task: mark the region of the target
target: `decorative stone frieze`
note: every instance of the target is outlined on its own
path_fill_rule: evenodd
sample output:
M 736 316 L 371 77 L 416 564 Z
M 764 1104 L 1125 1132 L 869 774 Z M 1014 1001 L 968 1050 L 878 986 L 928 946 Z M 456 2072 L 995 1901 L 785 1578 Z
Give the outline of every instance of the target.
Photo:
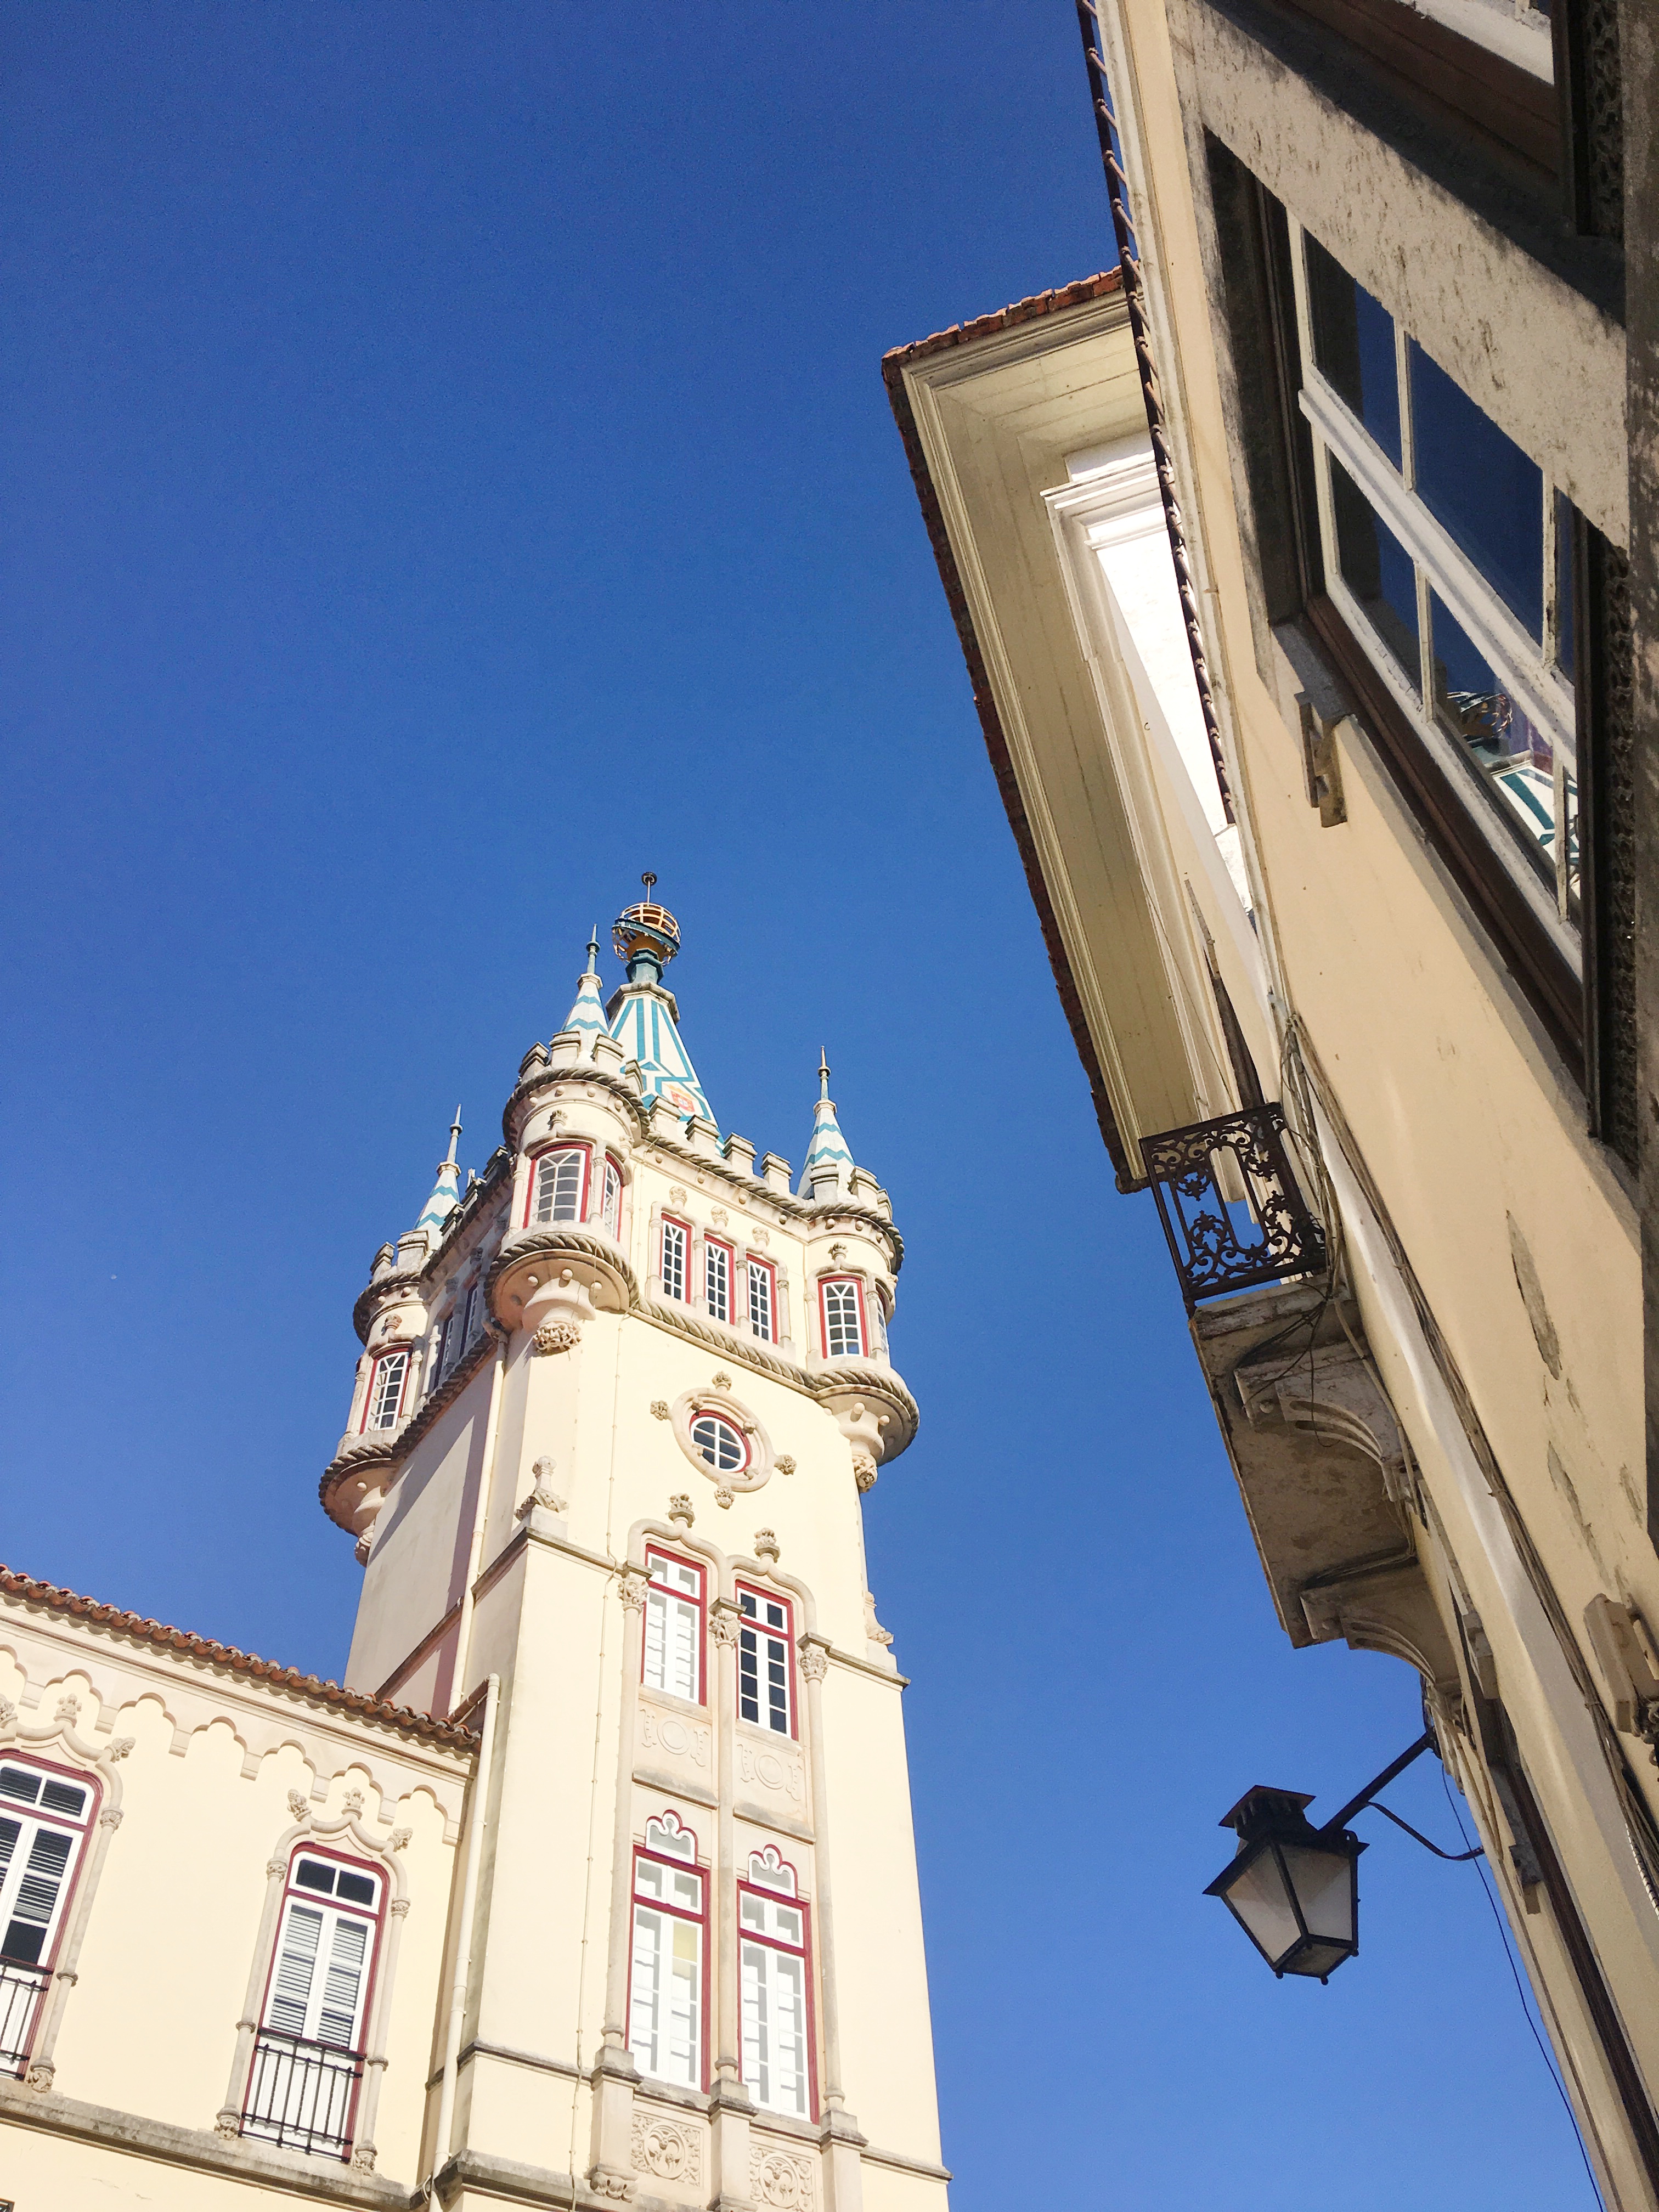
M 702 2129 L 697 2124 L 635 2109 L 631 2118 L 631 2153 L 633 2166 L 637 2172 L 690 2189 L 700 2189 L 702 2177 Z
M 750 2147 L 750 2194 L 757 2205 L 778 2209 L 778 2212 L 811 2212 L 814 2204 L 813 2169 L 815 2160 L 809 2155 L 754 2141 Z

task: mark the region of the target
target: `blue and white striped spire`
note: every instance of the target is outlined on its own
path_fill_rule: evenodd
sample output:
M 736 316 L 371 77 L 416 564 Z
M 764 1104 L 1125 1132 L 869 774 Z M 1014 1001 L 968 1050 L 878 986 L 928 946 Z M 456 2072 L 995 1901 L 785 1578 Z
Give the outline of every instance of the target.
M 577 998 L 562 1026 L 562 1032 L 576 1032 L 581 1036 L 583 1056 L 591 1056 L 592 1038 L 606 1032 L 607 1025 L 597 966 L 599 943 L 596 925 L 586 948 L 588 957 L 586 968 L 580 979 Z
M 451 1127 L 449 1146 L 446 1158 L 438 1164 L 436 1184 L 416 1224 L 416 1230 L 426 1229 L 441 1237 L 459 1202 L 459 1170 L 456 1158 L 459 1139 L 462 1132 L 459 1105 Z
M 639 1068 L 647 1109 L 660 1098 L 684 1119 L 714 1120 L 707 1098 L 678 1030 L 675 1000 L 661 983 L 662 970 L 680 950 L 679 926 L 667 909 L 649 898 L 657 878 L 648 872 L 641 878 L 647 897 L 625 909 L 613 927 L 613 944 L 618 957 L 625 962 L 628 981 L 610 1004 L 611 1032 Z
M 855 1164 L 837 1120 L 836 1105 L 829 1095 L 830 1068 L 822 1048 L 819 1070 L 820 1094 L 815 1108 L 813 1132 L 797 1193 L 801 1196 L 829 1195 L 845 1188 Z

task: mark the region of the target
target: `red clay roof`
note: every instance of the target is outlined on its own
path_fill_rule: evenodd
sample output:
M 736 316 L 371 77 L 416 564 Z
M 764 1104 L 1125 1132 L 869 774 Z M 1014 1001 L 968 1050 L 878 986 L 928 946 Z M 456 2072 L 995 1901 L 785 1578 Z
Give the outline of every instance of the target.
M 1121 270 L 1115 268 L 1031 296 L 999 310 L 910 343 L 890 349 L 884 356 L 884 369 L 890 363 L 901 366 L 1070 307 L 1098 299 L 1121 289 Z
M 279 1687 L 291 1690 L 342 1711 L 447 1747 L 471 1751 L 477 1739 L 467 1729 L 362 1693 L 349 1692 L 333 1682 L 276 1664 L 242 1651 L 27 1577 L 0 1565 L 0 1596 L 13 1597 Z

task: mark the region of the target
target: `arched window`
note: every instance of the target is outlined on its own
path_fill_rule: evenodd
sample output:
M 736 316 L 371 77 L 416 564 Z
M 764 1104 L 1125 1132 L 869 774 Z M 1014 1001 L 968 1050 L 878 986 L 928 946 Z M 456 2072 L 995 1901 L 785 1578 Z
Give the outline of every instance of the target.
M 861 1287 L 854 1278 L 826 1279 L 821 1285 L 823 1352 L 826 1358 L 863 1357 L 865 1347 Z
M 25 2073 L 40 2000 L 46 1985 L 91 1817 L 94 1794 L 92 1788 L 55 1769 L 9 1760 L 0 1766 L 0 2070 Z
M 732 1273 L 732 1253 L 728 1245 L 711 1238 L 705 1241 L 705 1285 L 707 1309 L 711 1318 L 726 1323 L 731 1320 Z
M 757 2104 L 768 2110 L 806 2118 L 812 2109 L 806 1908 L 780 1895 L 776 1869 L 763 1889 L 739 1883 L 739 1971 L 744 2084 Z M 751 1884 L 757 1859 L 750 1858 Z
M 381 1355 L 374 1364 L 366 1399 L 363 1427 L 365 1431 L 391 1429 L 397 1425 L 409 1362 L 409 1352 L 405 1348 Z
M 530 1224 L 576 1223 L 583 1218 L 588 1154 L 585 1145 L 556 1147 L 540 1154 L 536 1160 L 527 1219 Z
M 702 1703 L 702 1622 L 703 1575 L 701 1568 L 677 1557 L 653 1551 L 646 1554 L 649 1577 L 645 1606 L 642 1680 L 647 1687 Z
M 729 1419 L 716 1413 L 707 1411 L 696 1414 L 690 1425 L 693 1444 L 711 1469 L 720 1474 L 736 1474 L 747 1463 L 749 1454 L 748 1442 Z
M 661 1279 L 665 1297 L 683 1302 L 686 1295 L 686 1261 L 688 1237 L 685 1227 L 678 1222 L 665 1219 L 661 1230 Z
M 602 1228 L 614 1239 L 620 1241 L 620 1219 L 622 1193 L 622 1176 L 616 1162 L 608 1157 L 605 1163 L 602 1199 Z
M 750 1257 L 747 1263 L 748 1315 L 750 1331 L 765 1342 L 776 1341 L 775 1317 L 776 1302 L 775 1272 L 770 1263 Z
M 705 2014 L 705 1883 L 696 1866 L 696 1838 L 671 1812 L 647 1821 L 644 1848 L 635 1850 L 632 1948 L 629 1973 L 629 2051 L 643 2075 L 693 2088 L 703 2087 L 703 2021 Z
M 789 1602 L 770 1592 L 738 1587 L 739 1610 L 738 1711 L 743 1720 L 787 1736 L 793 1734 L 793 1616 Z
M 352 2120 L 362 2071 L 364 2034 L 385 1889 L 384 1877 L 360 1862 L 301 1850 L 292 1863 L 255 2045 L 242 2120 L 243 2134 L 321 2154 L 343 2158 L 351 2141 Z

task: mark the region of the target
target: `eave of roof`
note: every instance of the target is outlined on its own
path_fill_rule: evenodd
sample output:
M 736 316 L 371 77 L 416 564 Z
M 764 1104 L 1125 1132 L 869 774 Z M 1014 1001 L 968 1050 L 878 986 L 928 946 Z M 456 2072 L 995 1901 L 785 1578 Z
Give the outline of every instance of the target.
M 352 1717 L 445 1748 L 474 1752 L 477 1740 L 469 1729 L 377 1698 L 346 1690 L 341 1686 L 40 1581 L 0 1565 L 0 1597 L 13 1598 L 279 1689 L 288 1690 Z
M 882 362 L 884 378 L 963 656 L 987 750 L 1036 907 L 1056 987 L 1090 1088 L 1097 1121 L 1121 1189 L 1139 1188 L 1115 1119 L 1040 861 L 957 563 L 916 423 L 905 378 L 905 369 L 950 350 L 1121 291 L 1121 270 L 1113 269 L 1032 296 L 1004 308 L 887 352 Z

